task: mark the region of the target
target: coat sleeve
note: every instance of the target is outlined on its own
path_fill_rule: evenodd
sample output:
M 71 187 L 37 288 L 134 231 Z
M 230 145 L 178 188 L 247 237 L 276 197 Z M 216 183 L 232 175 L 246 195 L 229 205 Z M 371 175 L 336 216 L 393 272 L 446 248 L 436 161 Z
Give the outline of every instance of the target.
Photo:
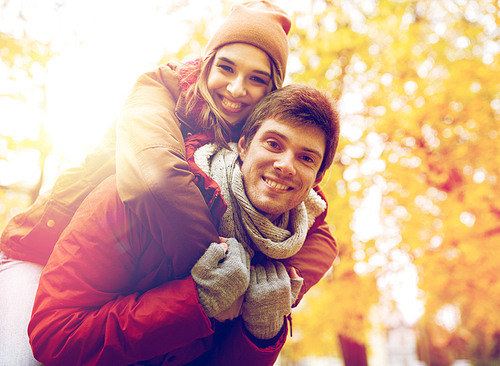
M 307 291 L 321 279 L 331 267 L 338 254 L 337 244 L 335 239 L 330 232 L 329 225 L 325 220 L 327 213 L 326 209 L 322 214 L 317 217 L 313 225 L 309 231 L 305 241 L 301 249 L 293 256 L 283 261 L 286 266 L 294 267 L 297 271 L 299 276 L 304 279 L 303 285 L 296 302 L 295 306 L 298 304 Z M 318 191 L 321 197 L 327 202 L 322 192 Z
M 108 179 L 84 201 L 58 242 L 41 276 L 28 331 L 34 356 L 45 365 L 127 365 L 159 356 L 188 345 L 198 338 L 208 337 L 213 333 L 212 324 L 200 305 L 195 284 L 191 277 L 167 282 L 152 288 L 147 286 L 139 291 L 141 281 L 151 282 L 148 278 L 150 272 L 141 274 L 136 263 L 143 260 L 145 249 L 151 250 L 151 241 L 143 240 L 148 233 L 128 215 L 117 194 L 102 188 L 113 181 Z M 132 238 L 136 244 L 129 245 Z
M 116 163 L 118 192 L 123 202 L 138 216 L 141 221 L 152 233 L 156 240 L 165 246 L 175 234 L 178 242 L 186 243 L 173 258 L 176 279 L 184 277 L 204 252 L 210 243 L 218 241 L 218 235 L 209 210 L 199 190 L 193 182 L 194 176 L 189 170 L 186 160 L 184 142 L 179 122 L 175 115 L 175 107 L 180 91 L 179 77 L 167 66 L 161 66 L 155 71 L 144 74 L 137 81 L 120 115 L 117 125 L 117 140 Z M 186 223 L 190 224 L 186 231 Z
M 231 366 L 251 366 L 255 365 L 264 366 L 270 366 L 274 365 L 286 341 L 288 330 L 288 323 L 285 321 L 282 329 L 278 335 L 276 341 L 272 344 L 262 348 L 253 343 L 244 327 L 241 316 L 233 322 L 229 323 L 218 323 L 219 327 L 231 328 L 227 334 L 224 330 L 223 334 L 226 334 L 223 339 L 216 340 L 216 346 L 191 364 L 193 365 L 214 366 L 224 365 Z
M 113 123 L 99 145 L 87 155 L 84 161 L 77 167 L 67 169 L 58 176 L 53 189 L 38 197 L 34 204 L 24 211 L 13 217 L 7 224 L 0 237 L 0 250 L 11 258 L 45 265 L 60 235 L 70 221 L 74 213 L 85 197 L 105 179 L 111 175 L 115 174 L 115 161 L 116 127 Z

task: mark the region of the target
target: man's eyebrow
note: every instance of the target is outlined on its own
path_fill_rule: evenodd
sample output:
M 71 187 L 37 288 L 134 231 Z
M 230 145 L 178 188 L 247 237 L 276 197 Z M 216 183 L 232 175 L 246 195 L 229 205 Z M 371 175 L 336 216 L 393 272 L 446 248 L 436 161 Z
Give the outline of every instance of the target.
M 234 66 L 236 66 L 236 64 L 230 59 L 226 57 L 222 56 L 218 58 L 218 60 L 223 61 Z M 261 70 L 256 69 L 252 71 L 266 76 L 270 78 L 271 76 L 271 74 L 262 70 Z
M 277 136 L 286 141 L 288 141 L 289 140 L 287 136 L 284 134 L 276 130 L 269 130 L 265 132 L 267 133 L 277 135 Z M 304 151 L 312 153 L 316 155 L 320 158 L 323 158 L 323 153 L 313 148 L 303 147 L 303 149 Z

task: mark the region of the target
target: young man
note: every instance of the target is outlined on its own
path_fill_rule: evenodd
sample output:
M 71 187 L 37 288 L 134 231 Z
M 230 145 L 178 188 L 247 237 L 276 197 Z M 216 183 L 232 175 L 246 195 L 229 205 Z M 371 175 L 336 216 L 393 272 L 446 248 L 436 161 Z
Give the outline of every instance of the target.
M 287 325 L 284 320 L 297 298 L 301 283 L 291 268 L 288 276 L 285 266 L 296 268 L 303 277 L 308 277 L 308 267 L 314 267 L 319 256 L 330 255 L 333 262 L 335 254 L 318 252 L 313 240 L 306 249 L 302 245 L 307 235 L 324 225 L 325 208 L 314 202 L 319 196 L 311 193 L 333 160 L 338 138 L 338 117 L 331 100 L 313 86 L 292 85 L 270 94 L 248 119 L 238 144 L 239 160 L 236 154 L 226 151 L 205 155 L 208 166 L 200 167 L 194 155 L 190 161 L 207 202 L 219 220 L 219 234 L 229 238 L 224 246 L 212 244 L 193 268 L 189 277 L 176 278 L 175 266 L 178 256 L 187 255 L 178 247 L 166 248 L 160 245 L 118 197 L 115 177 L 110 177 L 88 196 L 59 240 L 42 274 L 28 331 L 35 357 L 46 365 L 122 365 L 137 364 L 160 365 L 273 365 L 286 339 Z M 186 144 L 188 153 L 207 141 L 198 136 Z M 227 203 L 227 210 L 214 208 Z M 244 295 L 241 313 L 238 301 Z M 223 313 L 236 308 L 230 317 Z M 233 321 L 217 321 L 236 317 Z M 212 178 L 219 184 L 215 187 Z

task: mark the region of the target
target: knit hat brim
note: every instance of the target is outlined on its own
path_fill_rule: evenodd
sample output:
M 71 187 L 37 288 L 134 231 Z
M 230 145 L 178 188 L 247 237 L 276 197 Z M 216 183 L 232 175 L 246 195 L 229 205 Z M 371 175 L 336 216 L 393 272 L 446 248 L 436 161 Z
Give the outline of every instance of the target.
M 244 43 L 252 45 L 266 52 L 271 59 L 278 70 L 282 79 L 284 79 L 286 72 L 286 66 L 289 53 L 289 46 L 287 36 L 291 26 L 291 21 L 288 15 L 280 8 L 266 1 L 254 1 L 241 4 L 236 4 L 232 6 L 230 13 L 212 37 L 205 48 L 204 59 L 213 51 L 225 45 L 233 43 Z

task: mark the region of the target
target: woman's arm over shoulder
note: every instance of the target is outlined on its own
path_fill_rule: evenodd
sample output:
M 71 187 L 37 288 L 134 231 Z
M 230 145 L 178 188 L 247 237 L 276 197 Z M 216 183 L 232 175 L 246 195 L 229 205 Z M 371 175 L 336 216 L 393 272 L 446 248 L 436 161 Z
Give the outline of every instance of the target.
M 210 243 L 219 239 L 208 208 L 199 190 L 193 182 L 194 176 L 189 170 L 185 157 L 184 142 L 179 122 L 175 115 L 175 107 L 180 91 L 180 85 L 177 73 L 168 66 L 161 66 L 157 70 L 142 75 L 136 83 L 124 107 L 117 124 L 117 150 L 116 155 L 118 192 L 123 202 L 138 216 L 141 221 L 152 233 L 156 240 L 164 245 L 171 244 L 173 236 L 178 243 L 182 243 L 177 260 L 173 259 L 178 267 L 174 269 L 178 278 L 188 274 L 191 268 L 201 256 Z

